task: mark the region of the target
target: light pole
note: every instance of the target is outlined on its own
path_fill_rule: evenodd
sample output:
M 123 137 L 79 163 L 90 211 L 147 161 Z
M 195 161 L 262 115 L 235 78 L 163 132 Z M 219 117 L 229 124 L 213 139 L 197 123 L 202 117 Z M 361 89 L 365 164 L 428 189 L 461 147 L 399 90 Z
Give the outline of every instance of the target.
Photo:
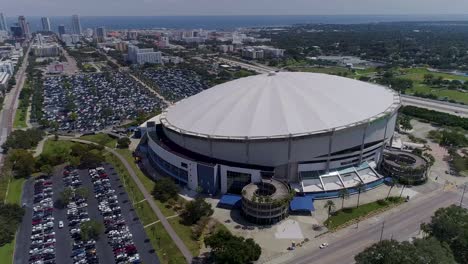
M 460 203 L 460 207 L 462 207 L 463 203 L 463 201 L 467 185 L 468 184 L 464 184 L 463 192 L 461 198 Z
M 382 241 L 385 224 L 385 221 L 383 221 L 380 235 L 380 240 L 378 241 Z

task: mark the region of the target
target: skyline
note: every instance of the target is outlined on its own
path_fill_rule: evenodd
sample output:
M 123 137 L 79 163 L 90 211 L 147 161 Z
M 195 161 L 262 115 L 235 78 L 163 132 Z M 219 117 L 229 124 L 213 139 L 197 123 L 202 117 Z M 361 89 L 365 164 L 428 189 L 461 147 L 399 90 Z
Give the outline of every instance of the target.
M 185 0 L 139 0 L 133 1 L 113 0 L 101 0 L 97 2 L 92 0 L 74 1 L 47 0 L 43 1 L 23 0 L 14 1 L 6 0 L 0 0 L 0 6 L 3 6 L 2 12 L 11 16 L 23 15 L 28 16 L 65 16 L 75 14 L 83 16 L 200 16 L 223 15 L 425 15 L 448 14 L 468 14 L 468 2 L 461 0 L 452 0 L 450 4 L 442 0 L 415 0 L 411 1 L 399 0 L 390 1 L 378 0 L 355 0 L 351 1 L 343 0 L 330 0 L 326 2 L 318 0 L 292 0 L 287 2 L 278 0 L 259 0 L 255 1 L 239 0 L 234 2 L 226 0 L 215 1 L 211 0 L 200 0 L 196 2 Z M 30 7 L 25 11 L 24 6 Z

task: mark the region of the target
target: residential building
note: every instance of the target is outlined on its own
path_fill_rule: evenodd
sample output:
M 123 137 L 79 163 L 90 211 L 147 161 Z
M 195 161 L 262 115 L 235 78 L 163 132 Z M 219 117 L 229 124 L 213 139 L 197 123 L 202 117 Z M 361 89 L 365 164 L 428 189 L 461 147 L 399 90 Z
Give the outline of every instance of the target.
M 75 34 L 80 35 L 82 34 L 82 30 L 79 16 L 77 15 L 73 15 L 72 18 L 72 33 Z
M 127 51 L 128 46 L 127 43 L 123 42 L 119 42 L 115 44 L 115 49 L 119 51 L 123 52 Z
M 16 25 L 12 25 L 10 28 L 11 33 L 14 38 L 22 38 L 23 36 L 23 31 L 20 25 L 18 24 L 14 24 Z
M 161 64 L 162 62 L 162 56 L 161 52 L 156 52 L 151 48 L 141 49 L 136 46 L 132 45 L 131 44 L 128 48 L 128 60 L 133 64 L 137 64 L 141 65 L 146 63 Z
M 28 39 L 32 36 L 31 35 L 29 24 L 24 16 L 19 16 L 18 21 L 18 23 L 22 30 L 23 37 Z
M 234 51 L 234 46 L 232 45 L 220 45 L 219 47 L 218 45 L 218 48 L 221 52 L 225 53 L 229 53 Z
M 9 73 L 5 72 L 0 72 L 0 91 L 3 93 L 1 94 L 5 93 L 5 92 L 8 87 L 8 82 L 10 78 L 11 75 Z
M 8 31 L 8 28 L 5 16 L 3 13 L 0 13 L 0 30 L 3 31 Z
M 127 39 L 132 40 L 136 40 L 138 37 L 138 32 L 136 31 L 128 31 L 127 34 Z
M 42 25 L 42 29 L 47 32 L 51 31 L 51 27 L 49 18 L 47 17 L 42 17 L 41 19 Z
M 61 36 L 61 40 L 66 43 L 64 44 L 67 46 L 73 46 L 79 42 L 80 40 L 80 35 L 74 34 L 64 34 Z
M 255 48 L 262 49 L 264 52 L 265 57 L 275 58 L 279 58 L 284 56 L 284 50 L 268 46 L 258 46 Z
M 62 24 L 58 26 L 58 32 L 60 38 L 63 34 L 66 34 L 66 30 L 64 25 Z
M 41 45 L 33 45 L 32 50 L 35 56 L 42 57 L 56 57 L 60 55 L 60 49 L 58 45 L 56 44 L 45 44 Z
M 244 47 L 246 48 L 242 49 L 242 57 L 249 59 L 263 59 L 264 57 L 264 51 L 261 49 L 260 49 L 253 47 Z
M 14 71 L 14 66 L 13 61 L 9 60 L 4 60 L 6 61 L 0 61 L 0 72 L 5 72 L 11 75 L 13 75 Z
M 95 35 L 97 42 L 104 42 L 106 37 L 106 29 L 103 27 L 98 27 L 95 32 Z

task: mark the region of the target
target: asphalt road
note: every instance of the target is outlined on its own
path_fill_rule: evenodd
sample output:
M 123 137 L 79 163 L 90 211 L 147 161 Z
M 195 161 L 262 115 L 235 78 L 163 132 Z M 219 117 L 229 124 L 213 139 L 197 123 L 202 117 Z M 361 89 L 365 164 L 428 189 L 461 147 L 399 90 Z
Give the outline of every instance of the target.
M 54 218 L 54 231 L 56 235 L 56 242 L 55 246 L 56 258 L 56 262 L 65 264 L 72 263 L 72 261 L 70 257 L 72 252 L 72 245 L 73 241 L 69 234 L 69 230 L 66 209 L 54 208 L 53 214 Z M 53 201 L 56 201 L 59 197 L 61 192 L 65 188 L 62 177 L 62 169 L 57 169 L 51 178 L 53 189 Z M 58 228 L 59 221 L 64 221 L 64 228 Z
M 414 106 L 433 110 L 443 112 L 462 117 L 468 117 L 468 106 L 464 105 L 451 103 L 440 101 L 422 98 L 415 97 L 413 96 L 401 95 L 402 103 L 404 105 L 410 105 Z
M 29 258 L 30 238 L 32 230 L 32 210 L 33 206 L 34 184 L 34 179 L 30 178 L 25 182 L 23 186 L 22 199 L 22 203 L 27 205 L 24 206 L 25 212 L 16 237 L 16 242 L 13 263 L 18 264 L 26 264 L 29 262 Z
M 400 206 L 393 212 L 384 216 L 367 220 L 360 223 L 358 229 L 354 226 L 316 239 L 322 242 L 327 242 L 331 245 L 324 249 L 319 249 L 318 246 L 313 248 L 300 249 L 279 261 L 274 261 L 274 263 L 284 263 L 307 264 L 313 263 L 328 264 L 343 264 L 354 263 L 354 256 L 372 244 L 379 241 L 382 228 L 382 222 L 385 221 L 383 235 L 383 239 L 388 239 L 392 238 L 401 241 L 407 240 L 410 238 L 418 235 L 420 230 L 420 224 L 424 222 L 428 222 L 433 214 L 438 208 L 445 207 L 458 202 L 460 198 L 460 194 L 453 192 L 444 192 L 438 189 L 436 194 L 411 201 L 407 204 Z

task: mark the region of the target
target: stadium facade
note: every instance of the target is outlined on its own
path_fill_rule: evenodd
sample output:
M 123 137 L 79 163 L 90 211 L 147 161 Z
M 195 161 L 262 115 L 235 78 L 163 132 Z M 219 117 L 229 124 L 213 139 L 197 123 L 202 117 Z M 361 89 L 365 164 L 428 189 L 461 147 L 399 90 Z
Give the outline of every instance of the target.
M 266 178 L 274 178 L 287 183 L 298 192 L 329 196 L 343 188 L 353 189 L 360 183 L 370 188 L 384 181 L 375 168 L 382 162 L 384 148 L 390 143 L 393 135 L 400 101 L 399 95 L 392 90 L 385 87 L 342 77 L 314 73 L 276 72 L 243 78 L 216 86 L 181 101 L 169 107 L 161 114 L 147 121 L 140 128 L 146 132 L 148 157 L 152 165 L 192 189 L 200 187 L 207 193 L 239 193 L 247 184 L 259 182 Z

